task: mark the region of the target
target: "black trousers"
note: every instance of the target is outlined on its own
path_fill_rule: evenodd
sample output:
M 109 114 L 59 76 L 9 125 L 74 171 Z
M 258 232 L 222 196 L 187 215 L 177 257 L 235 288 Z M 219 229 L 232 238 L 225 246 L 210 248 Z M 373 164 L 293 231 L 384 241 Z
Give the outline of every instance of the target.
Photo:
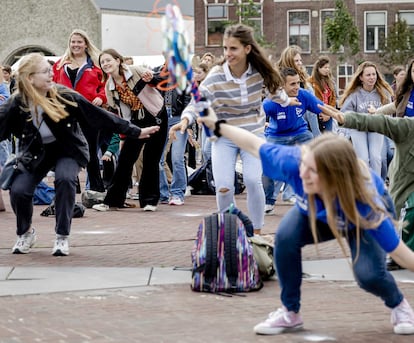
M 92 128 L 84 127 L 83 130 L 84 134 L 89 146 L 89 150 L 90 158 L 86 168 L 89 182 L 89 189 L 95 191 L 100 192 L 104 192 L 105 188 L 100 169 L 100 163 L 98 155 L 99 142 L 99 138 L 100 132 Z
M 141 209 L 147 205 L 158 205 L 160 195 L 159 164 L 167 134 L 168 122 L 166 112 L 164 109 L 157 117 L 162 123 L 157 123 L 155 118 L 150 113 L 146 113 L 146 117 L 133 123 L 140 127 L 146 127 L 154 125 L 160 125 L 160 130 L 147 139 L 126 138 L 120 152 L 117 167 L 114 174 L 111 185 L 108 189 L 104 203 L 112 207 L 123 207 L 125 202 L 126 194 L 130 184 L 134 164 L 138 158 L 141 151 L 143 148 L 143 167 L 140 181 L 139 182 L 139 200 Z
M 75 159 L 61 154 L 62 149 L 55 143 L 45 145 L 45 155 L 42 161 L 34 171 L 24 171 L 16 177 L 10 190 L 10 197 L 11 205 L 16 216 L 17 226 L 16 235 L 22 235 L 30 229 L 32 224 L 33 208 L 33 197 L 35 189 L 38 183 L 45 177 L 49 170 L 54 169 L 55 173 L 55 180 L 54 185 L 56 194 L 55 199 L 56 219 L 55 232 L 61 235 L 69 235 L 70 231 L 74 206 L 75 202 L 77 177 L 81 168 Z

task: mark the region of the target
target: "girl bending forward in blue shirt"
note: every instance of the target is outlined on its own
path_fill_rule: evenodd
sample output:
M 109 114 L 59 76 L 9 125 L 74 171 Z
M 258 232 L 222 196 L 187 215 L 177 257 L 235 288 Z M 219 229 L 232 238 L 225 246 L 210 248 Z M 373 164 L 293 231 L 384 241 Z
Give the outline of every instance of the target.
M 395 334 L 414 334 L 414 312 L 398 287 L 393 277 L 386 269 L 386 257 L 387 253 L 401 266 L 414 271 L 414 253 L 399 238 L 392 218 L 394 209 L 381 178 L 369 170 L 365 163 L 358 159 L 350 142 L 336 135 L 328 133 L 318 137 L 310 143 L 301 147 L 270 144 L 249 132 L 217 120 L 214 112 L 210 110 L 210 115 L 197 119 L 216 131 L 216 136 L 223 136 L 232 141 L 242 149 L 261 159 L 264 174 L 273 179 L 281 180 L 292 186 L 297 198 L 297 202 L 282 220 L 275 236 L 274 258 L 281 290 L 282 307 L 269 315 L 267 319 L 253 327 L 257 334 L 271 335 L 303 328 L 303 322 L 300 315 L 300 291 L 302 276 L 301 248 L 308 244 L 326 241 L 336 238 L 345 254 L 342 236 L 347 240 L 352 256 L 352 267 L 358 285 L 363 289 L 381 298 L 391 310 L 391 320 Z

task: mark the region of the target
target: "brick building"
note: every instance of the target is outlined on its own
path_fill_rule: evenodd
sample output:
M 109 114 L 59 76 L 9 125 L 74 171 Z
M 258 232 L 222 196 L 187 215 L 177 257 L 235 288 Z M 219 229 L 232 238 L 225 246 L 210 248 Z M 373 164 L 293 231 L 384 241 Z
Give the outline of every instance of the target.
M 302 47 L 303 52 L 302 56 L 304 63 L 309 70 L 319 55 L 323 54 L 330 56 L 333 72 L 337 79 L 337 83 L 342 89 L 357 66 L 358 61 L 369 60 L 376 63 L 387 77 L 391 72 L 380 65 L 378 51 L 381 41 L 387 33 L 387 28 L 399 18 L 404 18 L 414 31 L 414 0 L 344 0 L 350 14 L 354 16 L 355 22 L 360 34 L 360 52 L 355 56 L 349 57 L 341 62 L 337 55 L 330 53 L 323 27 L 324 21 L 333 14 L 335 7 L 335 0 L 254 0 L 260 13 L 257 17 L 250 19 L 254 24 L 256 30 L 260 30 L 266 41 L 272 43 L 274 47 L 266 49 L 268 53 L 275 62 L 279 57 L 281 51 L 290 44 L 296 44 Z M 236 4 L 243 3 L 243 0 L 195 0 L 195 54 L 200 55 L 209 50 L 217 56 L 222 56 L 221 39 L 224 26 L 230 21 L 239 21 Z

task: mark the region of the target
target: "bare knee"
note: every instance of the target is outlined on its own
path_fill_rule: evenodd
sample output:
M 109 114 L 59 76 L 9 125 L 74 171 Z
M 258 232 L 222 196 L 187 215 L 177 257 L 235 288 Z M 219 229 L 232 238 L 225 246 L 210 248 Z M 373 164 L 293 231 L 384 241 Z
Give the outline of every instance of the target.
M 227 188 L 220 188 L 219 191 L 221 193 L 225 193 L 229 192 L 229 189 Z

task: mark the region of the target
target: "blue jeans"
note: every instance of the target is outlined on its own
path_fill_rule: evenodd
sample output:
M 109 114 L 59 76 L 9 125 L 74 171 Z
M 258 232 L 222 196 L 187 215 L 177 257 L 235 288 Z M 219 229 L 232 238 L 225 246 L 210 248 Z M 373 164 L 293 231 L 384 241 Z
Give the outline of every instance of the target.
M 300 212 L 297 206 L 293 206 L 281 221 L 275 236 L 274 256 L 281 292 L 281 301 L 288 311 L 300 312 L 300 289 L 302 281 L 302 262 L 301 249 L 306 245 L 314 243 L 312 235 L 308 216 Z M 355 279 L 360 287 L 366 291 L 381 298 L 387 307 L 394 308 L 403 301 L 403 297 L 392 275 L 387 271 L 386 262 L 386 253 L 367 230 L 361 230 L 361 236 L 358 250 L 355 230 L 349 230 L 347 240 L 351 253 L 353 262 L 352 266 Z M 321 222 L 317 222 L 319 242 L 335 239 L 328 225 Z
M 303 133 L 295 136 L 278 136 L 280 137 L 270 136 L 266 135 L 267 142 L 275 144 L 288 145 L 292 145 L 304 143 L 309 141 L 314 138 L 312 134 L 309 130 Z M 277 195 L 279 191 L 282 186 L 283 182 L 277 181 L 276 186 L 275 185 L 275 181 L 264 175 L 263 175 L 262 179 L 265 195 L 265 203 L 273 206 L 276 201 Z M 284 192 L 283 196 L 283 200 L 288 200 L 294 195 L 293 190 L 288 185 Z
M 203 163 L 211 159 L 211 141 L 204 131 L 207 130 L 203 127 L 201 127 L 201 145 L 202 153 Z
M 188 136 L 187 132 L 181 135 L 180 131 L 176 131 L 176 139 L 172 141 L 171 148 L 172 176 L 172 181 L 169 189 L 164 167 L 165 159 L 164 157 L 165 149 L 162 155 L 160 163 L 160 200 L 168 200 L 170 193 L 172 197 L 177 197 L 183 200 L 187 184 L 187 173 L 184 154 L 185 152 Z M 168 130 L 174 125 L 180 121 L 180 116 L 168 118 Z
M 379 175 L 381 175 L 381 155 L 384 138 L 384 136 L 380 134 L 372 132 L 364 132 L 351 129 L 349 130 L 351 139 L 357 155 L 360 158 L 372 169 Z
M 236 206 L 234 195 L 235 191 L 235 169 L 237 157 L 239 153 L 242 161 L 243 169 L 243 180 L 246 187 L 247 195 L 247 202 L 248 214 L 253 224 L 255 229 L 261 229 L 264 224 L 264 213 L 265 199 L 262 181 L 262 166 L 260 160 L 249 153 L 239 148 L 231 141 L 225 137 L 221 137 L 216 141 L 212 142 L 212 167 L 216 190 L 216 198 L 218 210 L 222 211 L 228 208 L 232 203 Z
M 382 162 L 381 167 L 381 176 L 383 180 L 386 180 L 387 176 L 388 170 L 389 165 L 394 155 L 395 144 L 394 143 L 389 137 L 385 136 L 384 137 L 384 141 L 382 150 L 381 155 Z
M 319 124 L 318 115 L 312 112 L 308 111 L 306 111 L 304 115 L 304 117 L 308 124 L 310 130 L 314 137 L 321 135 L 321 132 L 319 128 Z

